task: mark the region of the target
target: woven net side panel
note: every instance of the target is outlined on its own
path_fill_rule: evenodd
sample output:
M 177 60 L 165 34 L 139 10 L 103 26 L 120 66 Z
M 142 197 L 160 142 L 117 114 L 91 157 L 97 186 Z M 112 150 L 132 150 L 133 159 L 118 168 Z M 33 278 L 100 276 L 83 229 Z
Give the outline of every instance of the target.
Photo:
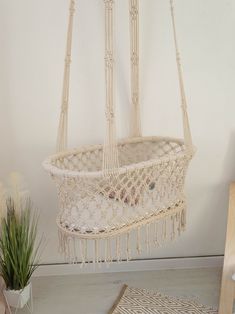
M 174 223 L 178 224 L 177 229 L 183 229 L 186 209 L 184 193 L 184 184 L 186 172 L 190 158 L 187 154 L 183 154 L 184 145 L 163 140 L 155 143 L 148 141 L 144 142 L 121 144 L 119 148 L 122 156 L 122 165 L 133 165 L 115 177 L 91 176 L 80 176 L 74 177 L 53 175 L 58 190 L 60 211 L 58 218 L 58 223 L 62 233 L 62 237 L 69 247 L 67 239 L 79 238 L 80 240 L 91 239 L 98 241 L 109 238 L 116 238 L 123 235 L 127 236 L 132 230 L 147 226 L 159 220 L 165 220 L 171 217 L 171 232 L 178 233 L 172 230 Z M 85 151 L 81 153 L 69 155 L 58 159 L 55 163 L 60 169 L 81 170 L 91 171 L 98 170 L 102 163 L 102 151 L 98 149 L 91 151 Z
M 185 148 L 182 143 L 178 143 L 173 140 L 159 138 L 147 139 L 142 138 L 138 141 L 119 143 L 118 147 L 120 162 L 120 167 L 126 166 L 143 162 L 158 158 L 166 157 L 170 155 L 174 155 L 179 153 L 184 152 Z M 57 158 L 53 162 L 53 166 L 54 166 L 60 169 L 75 171 L 86 171 L 90 172 L 102 170 L 102 163 L 103 153 L 102 146 L 98 146 L 94 148 L 85 148 L 71 154 L 63 155 Z

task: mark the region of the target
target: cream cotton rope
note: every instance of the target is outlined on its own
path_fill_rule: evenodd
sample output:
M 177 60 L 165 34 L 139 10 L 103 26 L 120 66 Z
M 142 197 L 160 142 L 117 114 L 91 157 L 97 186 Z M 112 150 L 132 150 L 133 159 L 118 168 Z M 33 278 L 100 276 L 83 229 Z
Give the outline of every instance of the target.
M 137 137 L 143 136 L 142 135 L 141 127 L 140 110 L 139 87 L 139 0 L 129 0 L 130 28 L 130 33 L 131 37 L 130 44 L 130 52 L 131 74 L 131 88 L 132 112 L 131 119 L 132 117 L 131 126 L 131 132 L 130 136 Z
M 104 0 L 105 24 L 105 61 L 106 100 L 105 107 L 106 135 L 103 145 L 91 145 L 68 151 L 67 144 L 67 131 L 72 32 L 75 2 L 71 0 L 67 40 L 62 103 L 57 142 L 57 154 L 47 158 L 43 167 L 48 171 L 55 183 L 57 188 L 60 210 L 57 220 L 60 249 L 68 262 L 75 263 L 80 262 L 82 266 L 89 262 L 95 263 L 130 260 L 135 252 L 141 253 L 145 249 L 149 252 L 152 246 L 159 246 L 168 240 L 172 241 L 185 230 L 186 222 L 186 203 L 184 189 L 185 178 L 188 166 L 194 152 L 188 119 L 187 108 L 176 30 L 173 1 L 170 0 L 170 5 L 181 99 L 181 105 L 183 116 L 184 139 L 152 136 L 148 137 L 142 135 L 140 113 L 139 58 L 139 0 L 129 0 L 129 4 L 131 84 L 131 102 L 132 108 L 130 137 L 120 141 L 117 140 L 116 125 L 114 87 L 115 68 L 114 37 L 114 22 L 115 0 Z
M 114 20 L 113 22 L 114 0 L 104 0 L 105 6 L 105 68 L 106 90 L 106 106 L 105 110 L 106 122 L 106 132 L 107 132 L 103 150 L 103 167 L 104 175 L 114 175 L 116 170 L 119 168 L 118 154 L 116 134 L 115 112 L 114 103 L 114 56 L 113 45 Z
M 68 134 L 67 136 L 68 122 L 68 107 L 69 97 L 70 75 L 71 54 L 72 44 L 72 39 L 73 23 L 75 8 L 75 0 L 71 0 L 70 5 L 70 9 L 68 29 L 67 38 L 66 54 L 65 58 L 64 73 L 62 100 L 61 111 L 59 125 L 57 140 L 57 150 L 58 152 L 63 151 L 67 149 L 67 140 Z

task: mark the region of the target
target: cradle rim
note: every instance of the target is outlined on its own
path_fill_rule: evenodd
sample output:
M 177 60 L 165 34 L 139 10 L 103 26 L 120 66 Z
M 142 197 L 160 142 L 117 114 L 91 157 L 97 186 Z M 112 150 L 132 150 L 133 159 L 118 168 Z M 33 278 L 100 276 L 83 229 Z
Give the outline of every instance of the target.
M 75 155 L 87 151 L 93 151 L 99 149 L 103 149 L 103 144 L 91 144 L 68 150 L 51 155 L 47 158 L 46 158 L 42 164 L 44 169 L 52 175 L 77 178 L 75 177 L 103 177 L 104 174 L 102 169 L 98 171 L 82 171 L 63 169 L 57 167 L 52 164 L 56 159 L 65 157 L 71 155 Z M 190 160 L 194 154 L 196 150 L 194 146 L 189 150 L 185 145 L 185 149 L 181 152 L 170 155 L 159 157 L 136 163 L 124 166 L 120 166 L 118 169 L 118 174 L 122 174 L 135 169 L 139 169 L 156 164 L 159 164 L 179 159 L 186 155 Z M 184 139 L 180 138 L 160 136 L 142 136 L 144 137 L 126 138 L 118 141 L 118 146 L 126 144 L 151 141 L 155 142 L 160 141 L 174 142 L 179 144 L 183 144 L 185 143 Z

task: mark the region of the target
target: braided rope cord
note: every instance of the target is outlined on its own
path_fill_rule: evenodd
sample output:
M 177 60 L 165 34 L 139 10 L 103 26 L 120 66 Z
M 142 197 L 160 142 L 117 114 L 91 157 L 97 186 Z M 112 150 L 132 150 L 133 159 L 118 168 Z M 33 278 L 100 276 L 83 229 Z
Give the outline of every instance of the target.
M 119 167 L 118 152 L 117 146 L 116 129 L 115 109 L 114 92 L 114 39 L 113 41 L 114 33 L 114 0 L 104 0 L 105 8 L 105 70 L 106 92 L 106 103 L 105 107 L 106 125 L 106 136 L 104 144 L 103 153 L 103 172 L 105 176 L 113 176 L 116 172 Z
M 67 149 L 67 141 L 68 135 L 67 137 L 68 129 L 68 110 L 69 98 L 70 76 L 71 53 L 72 46 L 72 42 L 73 24 L 75 8 L 75 2 L 76 1 L 72 0 L 70 2 L 69 15 L 69 19 L 67 35 L 67 40 L 65 60 L 64 71 L 63 85 L 61 110 L 59 124 L 57 139 L 57 152 L 63 151 Z
M 114 93 L 114 45 L 113 41 L 114 31 L 114 0 L 104 0 L 105 8 L 105 68 L 106 90 L 106 103 L 105 107 L 106 125 L 106 135 L 104 143 L 103 156 L 103 167 L 104 175 L 112 175 L 116 173 L 119 167 L 119 162 L 117 144 Z M 130 48 L 131 70 L 131 94 L 132 104 L 131 127 L 131 137 L 139 137 L 142 135 L 141 128 L 139 94 L 139 0 L 129 0 L 130 26 Z M 73 24 L 75 8 L 75 0 L 70 0 L 70 9 L 67 37 L 66 53 L 65 60 L 61 111 L 57 139 L 57 152 L 64 151 L 67 149 L 68 128 L 68 114 L 69 96 L 71 55 L 73 28 Z M 184 136 L 186 146 L 191 152 L 193 146 L 187 110 L 187 102 L 185 92 L 181 62 L 176 30 L 175 16 L 174 11 L 174 1 L 170 0 L 171 16 L 172 22 L 175 48 L 181 98 L 181 104 L 183 120 Z
M 176 54 L 176 58 L 178 73 L 180 90 L 181 98 L 181 104 L 183 120 L 184 136 L 185 144 L 187 148 L 189 151 L 193 151 L 193 146 L 191 133 L 190 128 L 188 115 L 187 110 L 187 101 L 185 91 L 181 61 L 181 57 L 180 55 L 178 42 L 176 28 L 174 6 L 174 1 L 170 0 L 170 5 L 172 22 L 174 39 L 175 48 Z
M 141 125 L 140 110 L 139 87 L 139 0 L 129 0 L 130 28 L 130 52 L 131 74 L 131 99 L 132 105 L 131 124 L 130 137 L 138 137 L 142 136 Z

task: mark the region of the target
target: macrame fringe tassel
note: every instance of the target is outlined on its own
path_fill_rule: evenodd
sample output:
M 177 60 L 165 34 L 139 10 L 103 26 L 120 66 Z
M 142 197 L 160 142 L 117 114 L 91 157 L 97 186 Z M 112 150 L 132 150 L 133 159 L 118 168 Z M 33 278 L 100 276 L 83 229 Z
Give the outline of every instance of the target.
M 58 231 L 59 243 L 59 252 L 64 255 L 67 262 L 72 264 L 79 263 L 82 267 L 90 263 L 97 265 L 104 263 L 108 265 L 114 261 L 119 263 L 123 261 L 127 261 L 131 260 L 131 243 L 135 245 L 137 254 L 140 254 L 144 251 L 150 252 L 151 248 L 162 246 L 167 240 L 172 241 L 184 231 L 186 226 L 186 210 L 184 207 L 181 211 L 164 217 L 163 218 L 147 224 L 132 231 L 129 231 L 120 235 L 105 238 L 91 239 L 86 239 L 78 238 L 76 235 L 72 236 L 61 230 Z M 88 252 L 88 248 L 90 248 L 90 252 Z

